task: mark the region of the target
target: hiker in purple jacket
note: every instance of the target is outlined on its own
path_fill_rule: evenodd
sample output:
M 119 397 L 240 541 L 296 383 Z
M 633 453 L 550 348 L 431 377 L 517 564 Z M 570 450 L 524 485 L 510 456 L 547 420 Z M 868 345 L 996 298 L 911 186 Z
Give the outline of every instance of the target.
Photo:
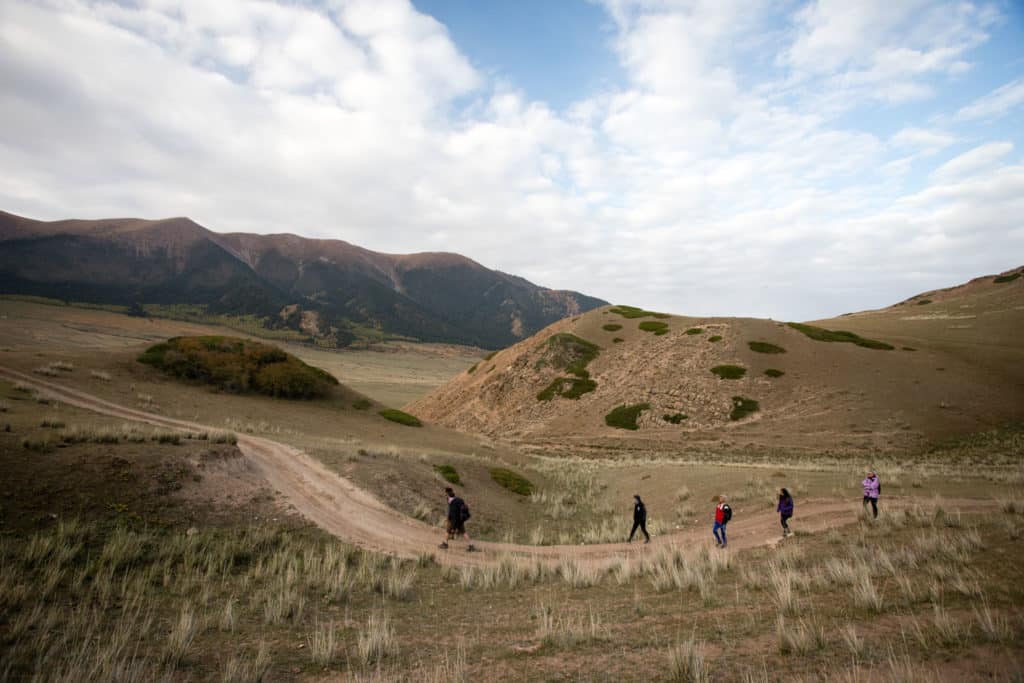
M 866 478 L 862 483 L 864 492 L 863 503 L 865 510 L 870 501 L 874 518 L 878 517 L 878 500 L 881 488 L 879 479 L 874 471 L 869 471 Z
M 792 497 L 786 488 L 782 488 L 779 494 L 777 510 L 780 514 L 781 525 L 783 530 L 783 537 L 793 535 L 788 525 L 788 520 L 792 517 L 794 509 L 794 502 Z

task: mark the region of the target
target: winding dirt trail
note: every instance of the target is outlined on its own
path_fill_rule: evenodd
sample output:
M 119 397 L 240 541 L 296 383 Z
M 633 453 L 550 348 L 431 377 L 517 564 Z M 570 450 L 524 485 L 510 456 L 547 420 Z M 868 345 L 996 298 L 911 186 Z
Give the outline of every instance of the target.
M 649 545 L 620 543 L 614 544 L 536 546 L 483 542 L 476 542 L 482 553 L 465 553 L 463 543 L 455 542 L 447 553 L 436 549 L 443 532 L 436 528 L 406 516 L 388 507 L 373 495 L 296 448 L 261 437 L 238 434 L 238 447 L 269 485 L 280 493 L 297 512 L 338 538 L 369 549 L 411 558 L 429 552 L 460 564 L 485 564 L 495 562 L 508 555 L 554 561 L 569 559 L 597 562 L 651 551 L 670 544 L 688 549 L 711 544 L 710 525 L 655 537 Z M 0 366 L 0 377 L 30 386 L 48 398 L 91 411 L 122 419 L 187 430 L 215 429 L 202 424 L 170 418 L 120 405 L 87 393 Z M 856 520 L 860 502 L 808 499 L 801 502 L 795 526 L 803 531 L 818 532 L 852 523 Z M 729 526 L 730 547 L 737 550 L 779 542 L 778 519 L 774 513 L 764 512 L 743 517 Z M 993 509 L 995 501 L 967 500 L 943 500 L 944 504 L 966 511 Z M 888 497 L 885 504 L 895 507 L 909 503 Z

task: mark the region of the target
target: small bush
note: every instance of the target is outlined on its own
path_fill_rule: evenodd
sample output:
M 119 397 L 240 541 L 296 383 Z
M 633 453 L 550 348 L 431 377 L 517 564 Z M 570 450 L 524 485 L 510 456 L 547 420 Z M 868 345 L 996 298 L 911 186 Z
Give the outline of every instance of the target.
M 602 326 L 602 329 L 606 331 L 612 332 L 620 330 L 624 327 L 620 324 L 610 323 L 612 324 L 606 324 Z
M 912 352 L 916 351 L 917 349 L 913 347 L 909 347 L 906 346 L 902 347 L 902 350 Z
M 397 409 L 390 409 L 379 410 L 379 414 L 386 419 L 406 426 L 421 427 L 422 423 L 418 418 L 414 416 Z
M 746 369 L 740 366 L 726 364 L 713 367 L 710 371 L 721 379 L 735 380 L 743 378 L 746 373 Z
M 841 342 L 850 343 L 867 348 L 879 350 L 894 350 L 893 346 L 884 342 L 863 338 L 854 333 L 845 331 L 834 331 L 810 325 L 790 322 L 788 326 L 804 334 L 813 340 L 827 342 Z
M 735 396 L 732 398 L 733 404 L 733 408 L 730 414 L 730 419 L 734 421 L 739 420 L 759 410 L 759 405 L 758 401 L 740 396 Z
M 931 304 L 933 300 L 927 299 L 922 299 L 917 302 L 917 305 L 924 305 Z
M 998 276 L 994 278 L 993 282 L 1000 284 L 1012 282 L 1016 280 L 1021 277 L 1022 273 L 1020 272 L 1010 274 L 1006 275 Z
M 367 399 L 363 398 L 357 400 L 353 402 L 352 407 L 357 410 L 367 410 L 372 406 L 372 402 Z
M 622 429 L 633 430 L 638 430 L 637 420 L 639 416 L 644 410 L 650 409 L 650 403 L 638 403 L 640 404 L 624 405 L 618 406 L 605 416 L 605 421 L 608 426 Z
M 556 395 L 575 400 L 584 394 L 595 391 L 597 384 L 594 380 L 588 378 L 570 377 L 560 377 L 555 379 L 544 389 L 536 395 L 537 401 L 551 401 Z
M 44 453 L 48 452 L 52 450 L 52 445 L 48 438 L 38 439 L 31 439 L 27 438 L 22 441 L 22 447 L 27 450 L 35 452 Z
M 612 339 L 613 343 L 621 343 L 625 341 L 623 338 L 617 337 Z
M 492 359 L 498 354 L 500 350 L 496 350 L 491 352 L 484 356 L 483 361 L 488 361 Z
M 721 341 L 723 337 L 720 335 L 713 335 L 708 338 L 708 342 L 715 343 Z
M 704 333 L 704 329 L 699 327 L 693 327 L 695 328 L 690 328 L 685 331 L 685 334 L 690 335 L 696 335 Z
M 639 323 L 639 329 L 643 331 L 654 333 L 656 335 L 662 335 L 668 333 L 668 327 L 667 323 L 656 321 L 644 321 Z
M 773 368 L 769 368 L 764 371 L 764 374 L 769 377 L 776 378 L 783 376 L 786 372 Z
M 490 472 L 492 479 L 501 486 L 514 493 L 524 496 L 528 496 L 532 494 L 534 490 L 534 485 L 523 476 L 505 468 L 492 468 Z
M 453 466 L 448 464 L 435 466 L 435 470 L 447 481 L 452 484 L 461 485 L 461 480 L 459 474 Z
M 61 429 L 65 427 L 65 423 L 61 421 L 54 419 L 43 419 L 40 424 L 41 427 L 46 428 Z
M 680 424 L 683 420 L 688 419 L 687 415 L 683 413 L 677 413 L 673 414 L 665 414 L 662 418 L 663 420 L 672 424 Z
M 600 346 L 572 334 L 566 333 L 560 333 L 552 336 L 546 342 L 549 351 L 554 357 L 551 362 L 559 369 L 563 369 L 570 374 L 583 378 L 589 377 L 589 373 L 586 369 L 589 363 L 597 357 L 600 351 Z
M 779 346 L 770 343 L 758 341 L 748 342 L 748 347 L 755 352 L 769 354 L 777 354 L 786 353 L 785 349 Z

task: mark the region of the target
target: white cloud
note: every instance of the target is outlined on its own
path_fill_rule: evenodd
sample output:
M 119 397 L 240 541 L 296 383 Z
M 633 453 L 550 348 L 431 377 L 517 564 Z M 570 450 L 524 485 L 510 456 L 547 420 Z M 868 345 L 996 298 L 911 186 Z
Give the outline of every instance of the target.
M 383 251 L 452 250 L 548 286 L 569 287 L 609 299 L 682 312 L 808 318 L 890 303 L 916 291 L 1008 267 L 1007 254 L 1024 253 L 1021 224 L 1024 171 L 1009 159 L 1013 142 L 965 137 L 939 109 L 901 122 L 895 133 L 861 124 L 852 112 L 873 114 L 887 102 L 933 101 L 948 79 L 962 75 L 996 15 L 981 5 L 965 3 L 812 3 L 778 17 L 774 3 L 713 0 L 608 0 L 626 80 L 559 111 L 474 70 L 442 25 L 403 0 L 332 0 L 320 6 L 270 2 L 157 0 L 138 6 L 78 0 L 45 5 L 13 0 L 0 4 L 0 208 L 42 218 L 187 214 L 211 228 L 335 237 Z M 977 147 L 935 169 L 938 153 L 966 139 Z M 977 119 L 1005 110 L 982 99 Z
M 1024 79 L 1017 79 L 1006 84 L 959 110 L 954 118 L 961 121 L 984 119 L 994 119 L 1002 117 L 1024 104 Z
M 949 160 L 933 171 L 932 176 L 937 179 L 947 179 L 963 177 L 990 168 L 1013 150 L 1014 146 L 1011 142 L 993 142 L 976 147 Z

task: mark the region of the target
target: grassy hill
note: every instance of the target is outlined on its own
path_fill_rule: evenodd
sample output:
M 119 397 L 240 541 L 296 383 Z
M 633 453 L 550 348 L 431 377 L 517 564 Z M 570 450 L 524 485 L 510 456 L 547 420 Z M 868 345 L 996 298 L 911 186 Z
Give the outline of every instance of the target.
M 855 450 L 916 447 L 930 440 L 1024 419 L 1024 342 L 1018 334 L 1024 327 L 1024 280 L 1013 271 L 918 297 L 886 309 L 804 324 L 740 318 L 699 318 L 669 315 L 627 307 L 606 307 L 552 325 L 535 336 L 509 348 L 406 408 L 425 419 L 462 430 L 528 442 L 561 441 L 598 448 L 622 441 L 662 450 L 723 441 Z M 592 346 L 586 366 L 587 391 L 550 392 L 574 379 L 550 359 L 553 340 L 568 338 Z M 620 410 L 632 407 L 623 430 Z

